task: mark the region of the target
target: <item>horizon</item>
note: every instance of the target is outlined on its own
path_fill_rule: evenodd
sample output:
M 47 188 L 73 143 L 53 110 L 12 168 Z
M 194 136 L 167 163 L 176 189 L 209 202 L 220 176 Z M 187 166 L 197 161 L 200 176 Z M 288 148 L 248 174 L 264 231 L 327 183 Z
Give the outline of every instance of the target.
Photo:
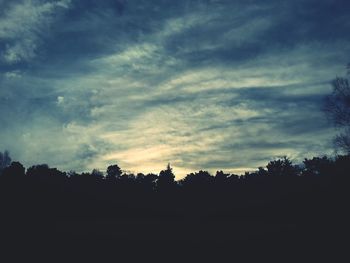
M 210 170 L 200 169 L 196 170 L 188 171 L 179 175 L 176 170 L 172 166 L 170 162 L 165 166 L 159 170 L 153 169 L 153 171 L 145 172 L 141 172 L 133 170 L 128 170 L 122 169 L 119 165 L 115 163 L 103 168 L 94 168 L 90 171 L 61 170 L 57 167 L 53 167 L 45 163 L 38 163 L 27 167 L 18 160 L 12 160 L 10 152 L 6 150 L 3 152 L 0 151 L 0 162 L 2 166 L 0 168 L 0 174 L 3 169 L 9 168 L 14 164 L 18 164 L 24 168 L 24 172 L 27 173 L 30 169 L 42 166 L 46 166 L 50 169 L 55 169 L 66 174 L 69 178 L 71 173 L 80 174 L 92 174 L 95 172 L 101 173 L 104 178 L 108 173 L 109 166 L 117 165 L 120 169 L 122 174 L 129 175 L 134 175 L 136 178 L 138 174 L 142 174 L 146 176 L 151 174 L 160 175 L 161 172 L 167 170 L 169 166 L 174 176 L 175 181 L 180 181 L 193 174 L 200 172 L 204 172 L 208 173 L 212 176 L 216 176 L 217 172 L 222 172 L 230 176 L 236 176 L 243 177 L 254 174 L 260 171 L 261 168 L 267 172 L 269 170 L 268 166 L 276 161 L 289 162 L 292 167 L 296 168 L 296 174 L 300 173 L 305 172 L 305 161 L 310 161 L 320 159 L 325 159 L 329 161 L 335 161 L 340 158 L 349 156 L 349 153 L 343 155 L 343 154 L 336 153 L 329 155 L 314 156 L 310 158 L 304 158 L 303 161 L 297 162 L 294 160 L 292 160 L 286 156 L 277 157 L 271 160 L 267 163 L 265 165 L 253 168 L 248 168 L 244 170 L 238 169 L 233 169 L 233 172 L 221 169 L 214 170 Z
M 0 151 L 7 149 L 14 160 L 20 160 L 27 168 L 40 162 L 64 171 L 74 170 L 78 172 L 105 169 L 108 165 L 117 164 L 125 171 L 145 173 L 162 171 L 170 162 L 177 179 L 201 169 L 213 173 L 218 170 L 240 174 L 267 164 L 271 160 L 285 156 L 298 164 L 305 158 L 334 154 L 332 139 L 337 132 L 322 110 L 323 98 L 332 91 L 331 81 L 337 76 L 344 76 L 350 53 L 349 19 L 350 1 L 305 0 L 291 1 L 259 1 L 199 0 L 182 0 L 169 3 L 165 1 L 108 0 L 99 2 L 82 0 L 0 0 Z

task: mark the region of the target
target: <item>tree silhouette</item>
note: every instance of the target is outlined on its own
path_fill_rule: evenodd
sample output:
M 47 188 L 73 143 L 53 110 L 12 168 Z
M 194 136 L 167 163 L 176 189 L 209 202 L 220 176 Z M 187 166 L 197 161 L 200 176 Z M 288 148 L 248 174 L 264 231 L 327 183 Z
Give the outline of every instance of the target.
M 175 177 L 169 162 L 166 169 L 161 171 L 159 174 L 159 176 L 157 182 L 157 188 L 163 190 L 167 190 L 172 189 L 175 185 Z
M 333 90 L 331 94 L 327 96 L 325 101 L 324 110 L 327 115 L 338 129 L 340 130 L 340 133 L 335 137 L 334 142 L 336 147 L 346 152 L 346 153 L 350 153 L 350 85 L 349 80 L 346 76 L 342 78 L 338 77 L 332 81 Z M 348 76 L 350 75 L 350 71 L 348 71 Z M 350 68 L 348 65 L 348 69 Z
M 263 167 L 259 167 L 257 172 L 255 173 L 259 176 L 267 176 L 268 174 L 268 173 Z
M 281 158 L 283 159 L 273 160 L 275 161 L 270 161 L 266 167 L 267 167 L 267 174 L 270 176 L 292 176 L 297 174 L 297 170 L 295 166 L 293 166 L 291 161 L 286 157 Z
M 230 175 L 230 174 L 225 173 L 221 170 L 219 171 L 217 171 L 215 176 L 215 180 L 217 184 L 222 184 L 226 183 Z
M 106 179 L 110 181 L 115 180 L 122 175 L 122 171 L 120 167 L 116 164 L 114 165 L 112 165 L 108 166 L 106 173 Z
M 3 175 L 6 176 L 13 176 L 17 178 L 23 178 L 25 175 L 25 169 L 23 165 L 21 163 L 17 162 L 12 162 L 10 166 L 6 167 L 3 172 Z
M 43 164 L 39 165 L 35 165 L 27 169 L 27 173 L 26 174 L 27 176 L 39 181 L 43 182 L 47 182 L 52 184 L 57 183 L 59 184 L 67 178 L 65 172 L 60 171 L 56 168 L 51 168 L 46 164 Z
M 193 173 L 188 174 L 182 181 L 182 185 L 190 187 L 197 187 L 201 188 L 205 187 L 209 185 L 213 182 L 214 178 L 210 173 L 206 171 L 200 170 L 199 172 Z M 220 176 L 224 177 L 224 175 L 219 175 L 219 176 L 215 178 L 220 178 Z
M 304 163 L 304 169 L 302 173 L 305 176 L 324 176 L 332 174 L 333 166 L 334 166 L 332 160 L 331 160 L 325 156 L 321 158 L 319 157 L 315 157 L 312 159 L 305 159 L 303 163 Z
M 103 174 L 100 170 L 96 169 L 93 169 L 91 173 L 91 176 L 97 180 L 102 180 L 103 178 Z
M 349 172 L 350 170 L 350 155 L 339 155 L 341 156 L 337 156 L 334 163 L 334 169 L 332 169 L 332 173 L 333 173 L 337 176 L 341 176 L 345 179 L 347 180 L 347 184 L 350 182 Z M 346 186 L 344 185 L 346 188 L 347 186 L 346 184 Z
M 39 179 L 43 178 L 44 180 L 50 173 L 50 169 L 48 165 L 46 164 L 39 164 L 41 165 L 37 165 L 31 166 L 31 167 L 27 169 L 27 176 L 28 176 Z
M 148 190 L 153 190 L 156 188 L 158 177 L 158 175 L 152 173 L 145 175 L 141 173 L 138 173 L 135 180 L 137 184 L 139 184 L 143 189 Z

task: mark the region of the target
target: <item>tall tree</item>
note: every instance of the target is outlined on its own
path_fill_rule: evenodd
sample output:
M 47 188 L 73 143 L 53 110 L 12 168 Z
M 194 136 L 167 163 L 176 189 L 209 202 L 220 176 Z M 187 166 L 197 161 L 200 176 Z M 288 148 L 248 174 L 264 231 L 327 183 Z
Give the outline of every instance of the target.
M 335 137 L 334 141 L 335 145 L 338 149 L 342 150 L 347 153 L 350 153 L 350 84 L 349 80 L 350 72 L 350 65 L 349 63 L 348 68 L 347 77 L 338 77 L 332 81 L 333 90 L 331 94 L 327 96 L 325 101 L 324 110 L 330 119 L 339 130 L 339 134 Z
M 115 180 L 122 175 L 122 171 L 120 167 L 116 164 L 114 165 L 112 165 L 108 166 L 106 173 L 106 179 L 109 180 Z
M 158 180 L 157 181 L 157 185 L 158 189 L 163 189 L 163 190 L 171 188 L 175 186 L 175 176 L 170 165 L 171 164 L 168 164 L 166 169 L 161 171 L 159 174 Z

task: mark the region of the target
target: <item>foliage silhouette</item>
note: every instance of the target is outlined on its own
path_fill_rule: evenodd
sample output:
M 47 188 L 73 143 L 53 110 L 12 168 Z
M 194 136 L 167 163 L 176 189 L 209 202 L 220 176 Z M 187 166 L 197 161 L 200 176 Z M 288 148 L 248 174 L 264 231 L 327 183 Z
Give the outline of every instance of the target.
M 294 166 L 293 166 L 291 161 L 286 157 L 282 158 L 284 159 L 273 160 L 275 161 L 270 161 L 266 167 L 267 167 L 267 175 L 272 176 L 295 176 L 297 173 L 297 168 Z M 262 172 L 261 170 L 260 173 Z
M 305 159 L 303 163 L 304 163 L 304 169 L 302 173 L 305 176 L 326 176 L 332 174 L 334 169 L 334 163 L 328 157 L 324 156 L 325 157 L 315 157 L 312 159 Z
M 203 189 L 211 186 L 213 182 L 214 178 L 209 172 L 200 170 L 199 172 L 193 173 L 188 174 L 184 179 L 180 182 L 182 186 L 187 187 Z M 220 178 L 220 175 L 219 177 L 216 178 Z
M 122 172 L 122 171 L 118 165 L 112 165 L 107 168 L 106 177 L 107 180 L 115 180 L 119 177 L 121 176 Z
M 21 163 L 17 162 L 12 162 L 9 166 L 4 169 L 3 174 L 4 177 L 9 177 L 11 176 L 16 178 L 20 178 L 25 176 L 25 169 L 23 165 Z
M 160 170 L 159 176 L 157 182 L 157 189 L 161 191 L 169 191 L 173 190 L 176 184 L 175 181 L 175 176 L 172 171 L 170 164 L 168 164 L 166 169 L 161 171 Z

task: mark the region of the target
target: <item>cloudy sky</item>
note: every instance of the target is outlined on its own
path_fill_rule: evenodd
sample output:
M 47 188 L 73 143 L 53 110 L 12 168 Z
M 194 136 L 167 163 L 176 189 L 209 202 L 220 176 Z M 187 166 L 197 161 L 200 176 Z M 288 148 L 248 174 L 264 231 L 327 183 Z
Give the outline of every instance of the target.
M 0 150 L 8 149 L 14 159 L 19 160 L 27 166 L 41 162 L 65 170 L 87 171 L 97 167 L 103 171 L 108 164 L 118 163 L 122 169 L 133 172 L 158 172 L 170 161 L 179 179 L 188 172 L 203 169 L 213 172 L 218 169 L 238 173 L 265 165 L 271 159 L 286 155 L 297 162 L 306 157 L 332 153 L 333 128 L 320 110 L 323 96 L 331 91 L 330 81 L 336 76 L 344 75 L 350 52 L 350 2 L 346 0 L 179 0 L 175 1 L 165 0 L 0 0 Z

